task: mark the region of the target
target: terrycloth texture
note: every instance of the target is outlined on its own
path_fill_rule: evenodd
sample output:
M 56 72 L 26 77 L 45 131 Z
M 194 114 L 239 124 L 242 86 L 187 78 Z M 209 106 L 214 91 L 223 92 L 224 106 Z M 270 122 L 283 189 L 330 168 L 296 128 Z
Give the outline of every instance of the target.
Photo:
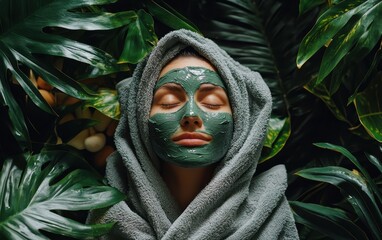
M 133 77 L 117 85 L 120 97 L 122 116 L 115 135 L 117 152 L 110 156 L 107 163 L 106 176 L 109 184 L 127 194 L 127 200 L 110 208 L 91 212 L 89 216 L 89 222 L 97 223 L 116 222 L 112 232 L 101 239 L 251 239 L 298 239 L 297 233 L 292 214 L 284 194 L 287 185 L 285 168 L 281 164 L 255 176 L 255 172 L 264 139 L 271 110 L 271 96 L 268 88 L 259 74 L 237 63 L 213 42 L 195 33 L 185 30 L 178 30 L 168 34 L 159 41 L 157 46 L 146 60 L 137 66 Z M 159 161 L 153 152 L 149 142 L 148 121 L 154 86 L 160 71 L 180 50 L 188 46 L 192 47 L 215 66 L 227 87 L 234 118 L 234 131 L 231 145 L 225 157 L 219 164 L 211 181 L 195 198 L 183 212 L 179 210 L 166 185 L 159 174 Z

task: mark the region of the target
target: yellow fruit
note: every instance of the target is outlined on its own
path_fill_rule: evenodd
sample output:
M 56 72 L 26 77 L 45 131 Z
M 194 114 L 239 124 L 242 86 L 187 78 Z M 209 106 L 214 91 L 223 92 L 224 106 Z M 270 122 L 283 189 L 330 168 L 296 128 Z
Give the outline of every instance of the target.
M 90 152 L 96 152 L 100 150 L 104 147 L 106 142 L 106 138 L 104 134 L 102 133 L 98 133 L 94 135 L 92 135 L 90 136 L 85 139 L 84 142 L 85 149 L 89 151 Z
M 55 106 L 55 99 L 54 95 L 46 90 L 42 89 L 39 89 L 39 91 L 42 96 L 45 100 L 51 107 Z

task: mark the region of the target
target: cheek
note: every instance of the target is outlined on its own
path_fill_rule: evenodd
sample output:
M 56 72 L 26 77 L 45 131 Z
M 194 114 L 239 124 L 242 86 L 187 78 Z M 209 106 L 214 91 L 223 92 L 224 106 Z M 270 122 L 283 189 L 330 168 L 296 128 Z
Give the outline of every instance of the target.
M 155 114 L 149 118 L 149 125 L 151 133 L 157 135 L 152 137 L 168 138 L 179 128 L 179 124 L 180 120 L 178 115 L 180 115 L 177 113 L 159 113 Z
M 226 138 L 227 137 L 231 138 L 232 137 L 233 127 L 233 119 L 231 114 L 229 113 L 223 112 L 225 113 L 212 113 L 206 114 L 204 123 L 207 131 L 212 135 L 215 135 L 215 138 L 219 138 L 222 137 Z

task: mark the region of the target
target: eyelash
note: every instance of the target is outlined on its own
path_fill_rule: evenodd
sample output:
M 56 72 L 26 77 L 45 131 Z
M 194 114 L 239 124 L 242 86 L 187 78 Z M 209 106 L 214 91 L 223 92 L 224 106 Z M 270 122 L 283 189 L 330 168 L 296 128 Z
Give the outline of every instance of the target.
M 208 108 L 211 109 L 218 109 L 223 105 L 217 104 L 210 104 L 204 103 L 203 106 Z
M 174 103 L 172 104 L 160 104 L 161 107 L 165 109 L 169 109 L 175 107 L 176 107 L 180 104 L 178 103 Z

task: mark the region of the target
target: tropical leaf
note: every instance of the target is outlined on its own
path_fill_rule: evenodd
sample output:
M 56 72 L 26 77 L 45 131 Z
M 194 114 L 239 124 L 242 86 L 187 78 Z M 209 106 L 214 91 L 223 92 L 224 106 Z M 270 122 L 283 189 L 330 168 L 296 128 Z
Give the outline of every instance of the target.
M 332 150 L 340 153 L 352 162 L 360 171 L 366 179 L 367 181 L 374 193 L 378 198 L 381 203 L 382 203 L 382 195 L 379 190 L 377 186 L 374 182 L 367 170 L 364 168 L 354 155 L 350 153 L 347 149 L 343 148 L 343 147 L 328 143 L 315 143 L 314 145 L 318 146 L 319 147 Z
M 85 100 L 84 105 L 88 107 L 92 107 L 98 110 L 107 116 L 114 119 L 118 120 L 120 116 L 120 107 L 118 99 L 117 91 L 116 90 L 108 89 L 99 89 L 97 92 L 97 98 L 93 98 L 91 99 Z
M 297 58 L 297 65 L 300 67 L 324 45 L 329 44 L 324 54 L 316 84 L 320 83 L 337 65 L 354 46 L 353 51 L 364 56 L 374 48 L 381 37 L 382 31 L 379 25 L 379 20 L 382 16 L 382 2 L 375 0 L 345 0 L 330 8 L 324 13 L 320 17 L 315 25 L 302 41 Z M 354 60 L 359 61 L 361 58 Z
M 70 78 L 46 62 L 36 57 L 36 54 L 56 56 L 68 58 L 91 65 L 100 69 L 101 73 L 105 74 L 118 71 L 119 68 L 112 56 L 99 49 L 90 46 L 58 35 L 51 34 L 55 29 L 60 28 L 74 30 L 105 30 L 119 27 L 131 22 L 133 12 L 110 13 L 100 12 L 95 13 L 78 11 L 78 9 L 85 6 L 109 4 L 116 0 L 59 0 L 55 1 L 47 0 L 28 2 L 17 0 L 8 0 L 2 2 L 0 18 L 1 25 L 0 32 L 0 68 L 1 72 L 0 103 L 7 105 L 9 109 L 9 114 L 13 124 L 14 136 L 22 143 L 28 142 L 28 135 L 23 116 L 18 108 L 19 107 L 13 98 L 9 88 L 10 78 L 7 74 L 9 70 L 17 82 L 25 91 L 36 105 L 45 111 L 53 113 L 51 109 L 19 66 L 24 66 L 34 71 L 46 81 L 59 90 L 77 98 L 84 99 L 92 97 L 91 91 L 87 90 L 84 86 Z
M 312 106 L 307 107 L 313 96 L 305 92 L 302 87 L 310 77 L 310 72 L 303 76 L 297 76 L 297 69 L 293 60 L 296 56 L 302 34 L 314 16 L 299 20 L 296 12 L 289 11 L 291 6 L 283 1 L 274 0 L 270 1 L 220 0 L 201 4 L 197 11 L 201 12 L 200 21 L 201 30 L 205 36 L 213 40 L 224 49 L 236 60 L 255 71 L 260 73 L 270 88 L 273 96 L 273 109 L 272 116 L 276 119 L 287 119 L 288 124 L 284 125 L 290 129 L 283 129 L 283 133 L 290 133 L 295 123 L 293 121 L 294 117 L 306 118 L 312 111 Z M 276 146 L 283 147 L 288 138 L 285 134 L 281 139 L 285 142 L 278 142 Z M 297 146 L 301 146 L 300 142 L 293 147 L 295 152 Z M 297 126 L 304 128 L 301 124 Z
M 382 77 L 376 75 L 376 79 L 371 83 L 368 86 L 363 92 L 357 94 L 354 100 L 354 104 L 355 104 L 358 116 L 361 123 L 365 128 L 371 137 L 372 136 L 376 141 L 382 142 L 382 97 L 379 95 L 382 91 L 382 80 L 381 82 Z
M 187 29 L 195 32 L 199 32 L 198 28 L 191 22 L 189 20 L 179 13 L 169 5 L 164 2 L 159 0 L 155 1 L 151 0 L 145 0 L 144 2 L 147 7 L 147 8 L 151 15 L 158 19 L 159 21 L 168 26 L 174 29 Z
M 334 86 L 327 86 L 327 82 L 323 82 L 319 84 L 314 84 L 316 83 L 312 80 L 304 86 L 304 88 L 313 94 L 321 99 L 326 105 L 336 118 L 347 123 L 351 125 L 346 115 L 346 111 L 345 110 L 342 106 L 337 104 L 334 100 L 333 96 L 336 91 L 338 90 L 339 84 L 337 84 Z
M 382 165 L 381 161 L 380 161 L 374 156 L 370 154 L 365 154 L 368 160 L 378 169 L 381 174 L 382 174 Z
M 155 34 L 154 29 L 154 22 L 152 16 L 144 11 L 143 9 L 140 9 L 134 17 L 134 21 L 131 22 L 128 27 L 128 31 L 125 42 L 124 48 L 118 62 L 123 63 L 127 62 L 132 63 L 137 63 L 147 55 L 152 49 L 156 44 L 158 40 Z
M 374 236 L 377 238 L 382 235 L 382 215 L 368 184 L 366 180 L 356 171 L 351 171 L 342 167 L 332 166 L 328 166 L 329 167 L 311 168 L 301 170 L 295 174 L 297 175 L 311 180 L 329 183 L 339 188 L 348 201 L 354 209 L 356 213 L 365 225 L 369 227 Z
M 277 154 L 284 146 L 287 140 L 290 135 L 290 119 L 288 118 L 281 119 L 274 117 L 269 120 L 269 121 L 266 139 L 264 145 L 260 159 L 260 163 L 265 161 L 271 158 Z
M 4 160 L 0 174 L 0 236 L 4 239 L 49 239 L 40 232 L 40 230 L 51 233 L 81 239 L 103 235 L 112 227 L 112 223 L 106 224 L 86 225 L 62 216 L 57 213 L 58 210 L 71 211 L 87 210 L 106 207 L 121 201 L 124 197 L 120 192 L 113 188 L 104 185 L 101 180 L 89 167 L 84 159 L 77 154 L 74 149 L 66 147 L 56 148 L 54 149 L 45 149 L 39 154 L 26 156 L 24 159 L 10 158 Z M 20 160 L 26 161 L 26 167 L 20 167 Z
M 348 216 L 346 212 L 340 209 L 327 207 L 321 205 L 309 203 L 305 203 L 296 201 L 289 201 L 290 204 L 293 211 L 296 222 L 300 223 L 318 231 L 325 234 L 330 237 L 334 239 L 342 239 L 346 240 L 353 239 L 355 240 L 368 239 L 368 238 L 364 231 L 353 222 Z
M 324 0 L 300 0 L 299 6 L 299 10 L 300 14 L 303 14 L 309 11 L 315 7 L 323 4 L 327 2 Z

